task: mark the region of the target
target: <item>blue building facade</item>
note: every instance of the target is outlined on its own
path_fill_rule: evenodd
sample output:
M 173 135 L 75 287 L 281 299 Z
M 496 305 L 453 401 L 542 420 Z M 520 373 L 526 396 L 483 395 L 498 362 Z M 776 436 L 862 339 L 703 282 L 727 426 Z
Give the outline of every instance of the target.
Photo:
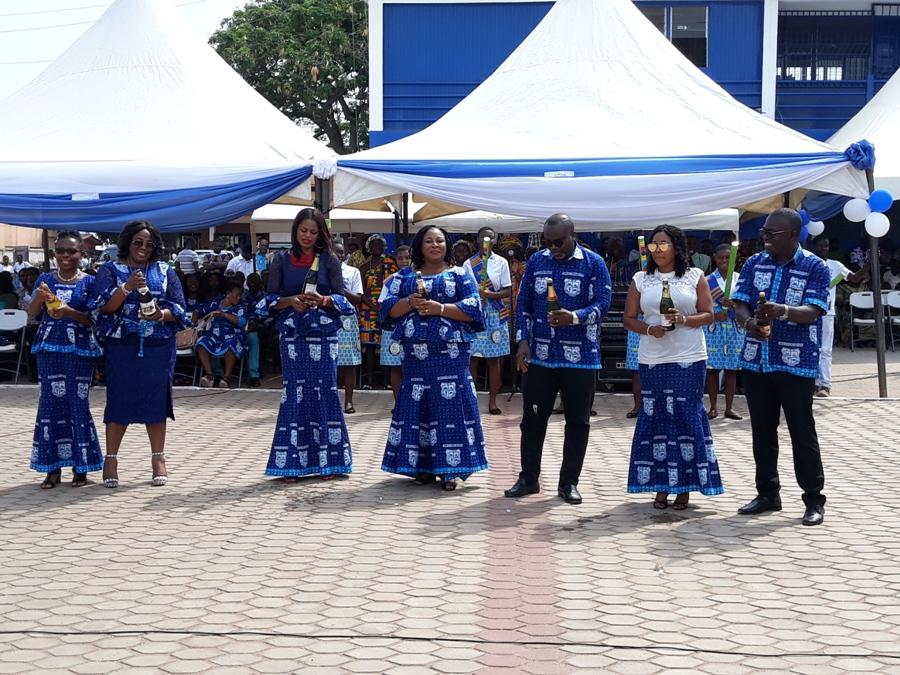
M 634 0 L 641 11 L 686 56 L 742 103 L 806 134 L 824 140 L 851 118 L 900 66 L 900 3 L 877 3 L 846 0 L 843 9 L 813 0 L 780 1 L 774 0 Z M 438 119 L 488 77 L 542 19 L 553 3 L 541 0 L 447 2 L 440 0 L 370 0 L 370 144 L 376 146 L 416 132 Z

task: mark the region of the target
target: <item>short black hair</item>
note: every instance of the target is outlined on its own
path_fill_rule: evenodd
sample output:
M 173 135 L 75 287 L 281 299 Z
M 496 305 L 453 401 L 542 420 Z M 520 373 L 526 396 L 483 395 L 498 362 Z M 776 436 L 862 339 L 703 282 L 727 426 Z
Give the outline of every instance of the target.
M 394 252 L 394 256 L 396 257 L 396 255 L 402 252 L 410 253 L 411 251 L 411 246 L 409 245 L 405 245 L 405 244 L 397 247 Z
M 661 232 L 666 234 L 670 239 L 673 245 L 675 254 L 675 259 L 674 264 L 676 277 L 682 277 L 686 272 L 689 267 L 686 237 L 683 231 L 679 228 L 668 224 L 664 224 L 656 227 L 651 233 L 647 241 L 651 243 L 655 235 Z M 647 269 L 647 273 L 653 273 L 658 269 L 652 255 L 648 256 Z
M 72 239 L 76 241 L 81 245 L 83 241 L 79 232 L 74 230 L 69 229 L 65 230 L 58 231 L 56 237 L 56 241 L 63 239 Z
M 425 225 L 417 231 L 410 245 L 410 253 L 412 262 L 415 268 L 421 268 L 424 263 L 424 256 L 422 252 L 422 246 L 424 237 L 427 232 L 431 230 L 437 230 L 444 236 L 445 244 L 450 244 L 448 233 L 444 229 L 434 225 Z M 450 246 L 446 245 L 445 250 L 444 261 L 449 264 L 452 264 L 452 250 Z
M 117 257 L 121 260 L 127 260 L 129 254 L 131 243 L 135 235 L 142 230 L 147 230 L 153 242 L 153 248 L 150 253 L 149 261 L 154 262 L 159 260 L 159 255 L 163 248 L 163 243 L 161 235 L 159 231 L 151 222 L 144 220 L 136 220 L 127 223 L 119 235 Z
M 243 292 L 243 283 L 234 278 L 231 278 L 224 282 L 222 289 L 225 296 L 226 295 L 237 288 Z
M 570 217 L 570 216 L 564 213 L 556 213 L 547 218 L 544 224 L 544 227 L 558 225 L 564 225 L 573 232 L 575 231 L 575 223 Z
M 724 242 L 716 246 L 714 250 L 714 255 L 719 255 L 719 253 L 723 251 L 728 251 L 730 254 L 731 244 Z
M 483 234 L 485 231 L 489 231 L 495 235 L 497 234 L 496 230 L 491 226 L 485 226 L 481 227 L 478 231 L 476 236 L 480 242 L 483 238 Z
M 799 232 L 802 227 L 802 220 L 799 212 L 794 209 L 786 208 L 780 208 L 770 213 L 767 220 L 772 219 L 783 223 L 788 226 L 791 230 Z

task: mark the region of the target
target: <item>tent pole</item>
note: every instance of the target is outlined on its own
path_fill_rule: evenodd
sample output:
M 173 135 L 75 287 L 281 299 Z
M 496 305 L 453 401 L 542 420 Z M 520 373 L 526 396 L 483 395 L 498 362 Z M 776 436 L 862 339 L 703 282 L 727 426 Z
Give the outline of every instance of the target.
M 43 266 L 44 272 L 49 272 L 50 270 L 49 236 L 49 232 L 45 227 L 42 231 L 42 245 L 44 256 L 44 262 Z
M 879 239 L 870 235 L 869 239 L 870 253 L 870 272 L 873 297 L 875 328 L 877 371 L 879 394 L 880 399 L 888 397 L 886 374 L 886 365 L 885 360 L 886 344 L 884 320 L 884 310 L 881 291 L 880 264 L 879 259 Z M 869 193 L 874 190 L 874 175 L 872 170 L 866 170 Z
M 330 210 L 331 194 L 331 190 L 330 179 L 321 179 L 317 177 L 314 180 L 314 207 L 327 216 Z
M 402 201 L 401 205 L 402 223 L 403 230 L 402 231 L 403 235 L 408 236 L 409 234 L 409 193 L 403 193 Z

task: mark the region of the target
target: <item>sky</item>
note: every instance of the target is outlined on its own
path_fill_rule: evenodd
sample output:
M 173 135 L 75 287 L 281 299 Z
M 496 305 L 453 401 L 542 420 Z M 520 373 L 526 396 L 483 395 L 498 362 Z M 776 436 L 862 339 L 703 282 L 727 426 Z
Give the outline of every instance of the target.
M 15 92 L 36 76 L 54 60 L 99 18 L 113 0 L 0 0 L 0 100 Z M 247 0 L 170 0 L 175 3 L 189 28 L 196 32 L 197 38 L 205 41 L 233 11 L 247 4 Z

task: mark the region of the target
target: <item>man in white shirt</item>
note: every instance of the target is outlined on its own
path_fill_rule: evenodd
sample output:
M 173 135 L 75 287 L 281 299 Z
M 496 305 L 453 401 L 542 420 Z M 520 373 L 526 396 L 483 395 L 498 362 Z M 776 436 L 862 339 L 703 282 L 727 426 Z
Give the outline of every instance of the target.
M 183 248 L 176 256 L 175 261 L 177 268 L 185 275 L 190 275 L 195 274 L 199 271 L 200 265 L 199 255 L 194 251 L 195 242 L 191 239 L 186 239 Z
M 15 271 L 13 266 L 10 262 L 9 256 L 4 255 L 2 258 L 2 264 L 0 264 L 0 272 L 5 272 L 14 273 Z
M 839 282 L 848 280 L 852 283 L 857 283 L 866 277 L 865 266 L 856 272 L 852 272 L 840 261 L 829 259 L 830 243 L 827 237 L 821 235 L 813 242 L 812 251 L 823 260 L 828 268 L 832 283 L 829 293 L 828 311 L 822 318 L 822 332 L 819 365 L 819 374 L 816 380 L 815 397 L 829 397 L 831 389 L 831 374 L 834 331 L 836 287 L 835 279 L 841 275 Z
M 228 264 L 226 268 L 226 275 L 233 274 L 239 272 L 244 275 L 246 289 L 246 278 L 255 271 L 255 263 L 251 246 L 247 244 L 242 247 L 241 255 L 232 259 Z
M 25 258 L 20 254 L 16 256 L 16 261 L 13 265 L 13 269 L 16 275 L 23 269 L 32 267 L 32 265 L 23 259 Z

